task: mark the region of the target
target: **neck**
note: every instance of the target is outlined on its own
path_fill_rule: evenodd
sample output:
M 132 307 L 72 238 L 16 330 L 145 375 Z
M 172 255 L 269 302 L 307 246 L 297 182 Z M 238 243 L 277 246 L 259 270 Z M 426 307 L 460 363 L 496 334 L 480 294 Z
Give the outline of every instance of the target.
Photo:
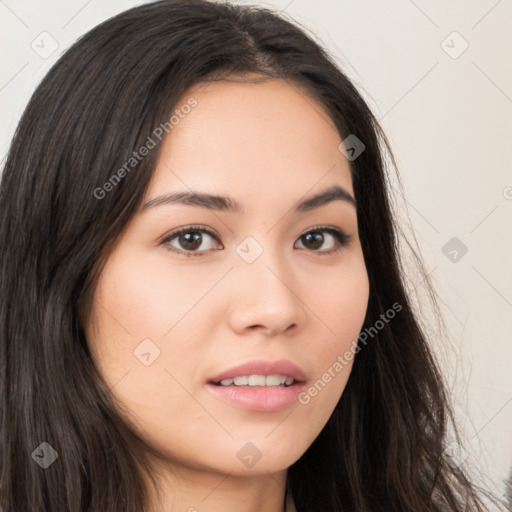
M 286 470 L 272 474 L 268 473 L 245 476 L 193 470 L 189 468 L 178 468 L 173 467 L 172 472 L 161 473 L 158 479 L 159 483 L 158 494 L 152 490 L 148 511 L 153 512 L 260 512 L 285 512 L 286 476 Z

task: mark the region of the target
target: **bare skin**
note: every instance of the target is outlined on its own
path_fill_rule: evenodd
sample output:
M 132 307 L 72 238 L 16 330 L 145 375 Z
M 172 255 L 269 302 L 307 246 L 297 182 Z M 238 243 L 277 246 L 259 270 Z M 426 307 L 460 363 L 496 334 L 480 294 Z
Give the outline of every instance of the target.
M 369 283 L 358 234 L 356 210 L 349 200 L 335 200 L 305 212 L 294 212 L 295 204 L 336 184 L 354 198 L 348 159 L 337 149 L 342 140 L 322 107 L 294 85 L 278 79 L 260 83 L 234 83 L 225 81 L 195 86 L 184 95 L 178 106 L 194 96 L 198 103 L 171 131 L 164 141 L 144 203 L 166 193 L 193 191 L 230 196 L 244 207 L 244 213 L 213 210 L 191 205 L 164 204 L 139 210 L 126 229 L 100 277 L 86 334 L 92 355 L 127 416 L 166 462 L 159 464 L 161 502 L 153 495 L 150 509 L 156 512 L 283 512 L 287 469 L 305 452 L 323 428 L 343 392 L 353 363 L 334 373 L 332 364 L 350 348 L 362 328 L 368 301 Z M 288 359 L 307 372 L 306 391 L 331 368 L 328 383 L 305 403 L 296 402 L 272 413 L 248 410 L 226 402 L 208 390 L 207 381 L 226 369 L 256 359 Z M 172 231 L 192 224 L 187 233 L 198 233 L 198 224 L 213 231 L 219 240 L 200 230 L 199 256 L 188 257 L 172 250 L 194 252 L 181 235 L 162 243 Z M 133 353 L 145 338 L 151 358 L 160 351 L 153 363 L 145 365 Z M 250 467 L 243 462 L 239 452 L 244 446 L 262 457 Z M 351 239 L 343 245 L 328 231 L 312 229 L 322 225 L 345 232 Z M 304 239 L 309 231 L 318 232 L 318 243 Z M 243 255 L 260 255 L 249 264 Z

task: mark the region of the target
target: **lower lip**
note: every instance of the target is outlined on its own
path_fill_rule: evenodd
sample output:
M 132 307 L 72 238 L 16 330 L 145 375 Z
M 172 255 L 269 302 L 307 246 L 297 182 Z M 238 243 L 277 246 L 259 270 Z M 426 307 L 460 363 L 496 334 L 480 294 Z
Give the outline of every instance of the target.
M 256 386 L 252 387 L 246 386 L 225 386 L 208 383 L 206 387 L 213 394 L 231 404 L 244 409 L 262 412 L 273 412 L 281 410 L 288 407 L 297 401 L 300 393 L 305 389 L 305 382 L 297 382 L 292 385 L 287 387 L 270 387 Z

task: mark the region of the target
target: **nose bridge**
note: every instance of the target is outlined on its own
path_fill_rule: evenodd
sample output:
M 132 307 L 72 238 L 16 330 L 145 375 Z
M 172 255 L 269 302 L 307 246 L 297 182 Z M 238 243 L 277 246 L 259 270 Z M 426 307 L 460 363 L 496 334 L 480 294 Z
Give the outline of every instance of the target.
M 304 312 L 302 303 L 295 290 L 297 286 L 292 275 L 291 268 L 286 265 L 285 255 L 281 248 L 271 236 L 258 239 L 252 236 L 248 236 L 236 247 L 237 257 L 235 265 L 234 277 L 237 281 L 237 294 L 232 321 L 237 329 L 252 326 L 263 326 L 273 332 L 286 329 L 293 324 L 300 324 L 304 318 Z
M 254 236 L 247 236 L 235 249 L 240 259 L 235 263 L 241 280 L 248 279 L 249 283 L 253 283 L 260 286 L 256 288 L 265 288 L 261 285 L 266 285 L 267 291 L 280 294 L 287 295 L 291 293 L 289 287 L 286 282 L 292 280 L 290 269 L 286 264 L 286 258 L 282 246 L 271 236 L 261 236 L 257 238 Z

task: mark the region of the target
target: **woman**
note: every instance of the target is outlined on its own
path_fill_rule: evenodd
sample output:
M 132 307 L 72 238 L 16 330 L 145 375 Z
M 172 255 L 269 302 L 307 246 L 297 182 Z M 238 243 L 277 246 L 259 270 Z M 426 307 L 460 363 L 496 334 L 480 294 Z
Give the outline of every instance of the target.
M 439 371 L 405 290 L 384 166 L 385 135 L 355 87 L 305 31 L 267 10 L 198 0 L 155 2 L 126 11 L 90 31 L 62 56 L 35 92 L 21 120 L 3 172 L 0 194 L 1 225 L 1 363 L 2 417 L 0 503 L 6 511 L 284 511 L 485 511 L 484 496 L 448 454 L 447 429 L 453 418 Z

